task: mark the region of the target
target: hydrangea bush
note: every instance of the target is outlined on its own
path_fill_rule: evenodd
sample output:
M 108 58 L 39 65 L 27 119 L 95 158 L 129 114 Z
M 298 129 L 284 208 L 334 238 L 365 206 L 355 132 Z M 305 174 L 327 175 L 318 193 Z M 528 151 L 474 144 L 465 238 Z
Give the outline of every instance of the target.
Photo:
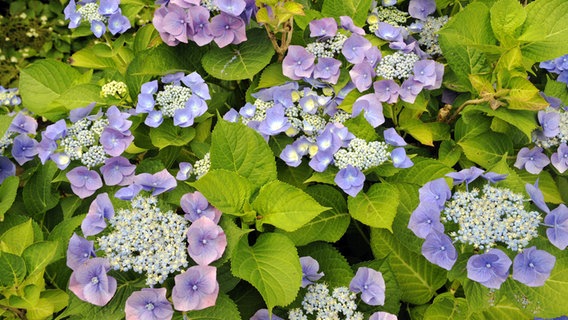
M 568 27 L 568 3 L 564 0 L 497 0 L 475 1 L 425 0 L 325 0 L 321 1 L 231 0 L 75 0 L 53 1 L 15 0 L 0 6 L 0 25 L 4 31 L 0 44 L 0 319 L 237 319 L 550 319 L 567 317 L 568 273 Z

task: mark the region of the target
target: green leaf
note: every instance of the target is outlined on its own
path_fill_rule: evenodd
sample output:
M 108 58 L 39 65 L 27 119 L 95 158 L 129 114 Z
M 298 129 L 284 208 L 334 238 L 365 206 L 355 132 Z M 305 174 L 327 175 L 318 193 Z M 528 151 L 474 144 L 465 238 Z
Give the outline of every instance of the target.
M 41 242 L 36 242 L 29 246 L 23 251 L 22 256 L 26 264 L 27 272 L 27 277 L 31 278 L 39 274 L 43 275 L 46 266 L 53 261 L 53 259 L 57 251 L 58 243 L 53 241 L 43 241 Z
M 369 11 L 371 7 L 371 0 L 327 0 L 323 2 L 322 10 L 321 11 L 323 15 L 327 17 L 329 16 L 337 18 L 341 16 L 351 16 L 356 26 L 364 26 Z
M 67 306 L 69 298 L 68 294 L 64 291 L 60 289 L 48 289 L 46 290 L 41 292 L 40 299 L 40 300 L 44 299 L 48 301 L 51 305 L 52 304 L 54 308 L 54 312 L 57 312 L 63 309 Z
M 0 250 L 0 287 L 10 287 L 15 285 L 18 286 L 23 280 L 26 274 L 26 266 L 24 260 L 20 256 L 6 252 Z
M 267 66 L 263 71 L 261 75 L 259 83 L 256 89 L 266 88 L 280 85 L 285 84 L 290 79 L 283 75 L 282 70 L 282 63 L 274 63 Z
M 555 81 L 547 77 L 546 87 L 545 85 L 544 93 L 549 96 L 559 98 L 564 104 L 568 104 L 568 90 L 566 90 L 567 86 L 566 84 L 561 82 Z
M 201 61 L 205 70 L 211 75 L 219 79 L 226 80 L 234 80 L 251 79 L 265 67 L 269 64 L 274 53 L 274 49 L 265 32 L 261 29 L 251 29 L 247 34 L 248 40 L 236 46 L 231 45 L 221 48 L 214 46 L 204 55 Z
M 488 320 L 507 320 L 530 319 L 534 319 L 534 314 L 532 317 L 527 315 L 523 310 L 514 305 L 510 300 L 503 296 L 498 303 L 483 311 L 478 313 L 481 319 Z
M 210 171 L 191 185 L 204 195 L 207 200 L 215 207 L 224 213 L 239 216 L 244 214 L 243 209 L 250 199 L 252 192 L 252 186 L 247 179 L 234 172 L 220 169 L 215 169 Z
M 213 320 L 241 320 L 240 314 L 236 304 L 226 295 L 221 293 L 218 296 L 214 306 L 201 310 L 194 311 L 190 311 L 186 313 L 188 319 Z
M 319 271 L 324 273 L 324 277 L 321 279 L 331 287 L 348 286 L 354 275 L 354 273 L 349 263 L 341 253 L 335 248 L 332 245 L 324 243 L 313 243 L 309 245 L 298 249 L 300 256 L 309 256 L 318 261 L 319 267 Z
M 401 171 L 397 174 L 387 180 L 394 182 L 403 182 L 415 184 L 422 186 L 427 182 L 444 176 L 444 175 L 454 171 L 452 169 L 441 162 L 433 159 L 420 157 L 413 158 L 414 165 L 407 169 Z
M 149 136 L 151 140 L 153 145 L 161 149 L 162 149 L 168 146 L 183 146 L 188 144 L 195 136 L 195 129 L 191 127 L 187 127 L 183 128 L 178 126 L 175 126 L 171 120 L 167 119 L 159 127 L 155 128 L 150 128 Z
M 441 142 L 438 152 L 438 159 L 445 165 L 449 167 L 453 167 L 459 160 L 462 156 L 463 152 L 460 146 L 456 144 L 453 140 L 446 140 Z
M 153 46 L 152 44 L 157 42 L 160 38 L 159 34 L 153 25 L 154 24 L 148 24 L 143 26 L 136 31 L 136 33 L 133 44 L 133 48 L 136 53 L 140 52 L 148 49 Z
M 80 85 L 73 86 L 61 93 L 61 95 L 53 101 L 50 105 L 50 107 L 64 108 L 66 110 L 70 110 L 86 106 L 89 104 L 94 102 L 99 103 L 104 103 L 104 99 L 100 97 L 101 88 L 99 85 L 93 84 L 78 84 Z
M 4 179 L 4 180 L 0 185 L 0 222 L 4 221 L 4 215 L 10 208 L 14 202 L 16 196 L 19 183 L 19 178 L 16 176 L 11 176 Z
M 492 33 L 489 8 L 484 4 L 480 2 L 475 2 L 470 4 L 452 18 L 439 32 L 439 43 L 449 66 L 454 72 L 460 85 L 466 86 L 473 92 L 473 88 L 469 80 L 469 75 L 488 75 L 490 71 L 487 54 L 482 50 L 483 46 L 490 46 L 495 44 L 496 40 Z
M 407 183 L 392 183 L 398 189 L 399 195 L 399 199 L 403 199 L 398 206 L 397 213 L 393 222 L 392 230 L 395 237 L 400 243 L 413 252 L 420 254 L 423 240 L 419 238 L 408 228 L 408 224 L 411 214 L 419 206 L 419 191 L 418 193 L 419 186 Z
M 34 241 L 34 231 L 32 225 L 32 219 L 28 219 L 27 221 L 21 224 L 15 226 L 11 228 L 4 233 L 0 237 L 0 250 L 5 252 L 14 254 L 21 255 L 25 248 L 31 245 Z
M 314 185 L 309 187 L 305 190 L 307 194 L 313 197 L 319 204 L 332 208 L 323 212 L 307 223 L 295 231 L 286 233 L 287 236 L 294 242 L 296 246 L 300 246 L 308 244 L 312 242 L 319 241 L 336 242 L 345 234 L 350 222 L 350 217 L 347 211 L 347 205 L 342 194 L 336 189 L 330 186 L 322 185 Z M 276 230 L 280 232 L 284 230 Z
M 371 186 L 367 192 L 361 192 L 355 197 L 348 198 L 348 206 L 350 215 L 355 219 L 370 227 L 387 229 L 392 232 L 392 224 L 396 215 L 399 201 L 399 194 L 397 189 L 389 183 L 376 183 Z
M 515 38 L 519 35 L 518 30 L 523 24 L 526 18 L 527 14 L 520 2 L 513 0 L 499 0 L 490 8 L 491 18 L 491 26 L 496 37 L 502 42 L 511 38 Z
M 252 203 L 252 207 L 257 213 L 257 224 L 261 229 L 263 224 L 269 224 L 289 232 L 294 231 L 301 227 L 328 208 L 322 206 L 310 196 L 300 189 L 283 182 L 275 180 L 262 187 L 259 192 L 258 195 Z
M 304 11 L 304 15 L 302 16 L 296 16 L 294 17 L 294 21 L 298 26 L 301 30 L 305 30 L 311 21 L 319 19 L 323 17 L 322 15 L 323 14 L 318 11 L 311 9 L 305 9 Z
M 498 290 L 492 290 L 477 282 L 467 279 L 465 279 L 463 283 L 463 287 L 467 302 L 468 305 L 471 310 L 475 310 L 477 312 L 487 309 L 495 305 L 498 300 L 502 297 L 502 292 Z
M 527 110 L 537 110 L 544 109 L 548 104 L 540 94 L 539 89 L 527 79 L 524 77 L 514 77 L 508 82 L 509 94 L 503 98 L 508 102 L 508 108 L 512 109 Z
M 455 298 L 452 293 L 447 292 L 440 295 L 435 298 L 433 303 L 426 311 L 424 315 L 424 319 L 432 320 L 441 319 L 439 320 L 454 319 L 469 319 L 468 314 L 469 316 L 468 306 L 466 300 L 463 298 Z
M 48 161 L 45 165 L 41 165 L 37 170 L 32 177 L 26 184 L 23 189 L 23 194 L 24 204 L 28 214 L 31 215 L 35 215 L 43 213 L 56 206 L 59 201 L 59 195 L 56 190 L 56 186 L 52 182 L 54 176 L 58 169 L 54 162 Z
M 71 65 L 78 67 L 94 69 L 106 69 L 117 68 L 117 65 L 115 61 L 112 57 L 111 48 L 106 45 L 102 46 L 106 47 L 111 54 L 106 55 L 101 52 L 96 46 L 86 47 L 76 52 L 70 57 Z
M 275 233 L 266 233 L 259 236 L 254 246 L 250 247 L 246 237 L 242 238 L 232 256 L 231 263 L 232 271 L 234 275 L 251 283 L 261 294 L 269 310 L 276 306 L 286 306 L 294 300 L 300 287 L 302 275 L 301 267 L 296 249 L 293 243 L 286 236 Z
M 532 139 L 532 133 L 538 126 L 535 115 L 533 111 L 521 110 L 513 110 L 506 108 L 499 108 L 495 110 L 486 105 L 473 105 L 468 107 L 468 112 L 473 111 L 479 111 L 485 113 L 486 115 L 498 118 L 512 125 L 517 128 L 527 136 L 527 138 Z
M 262 137 L 254 130 L 240 123 L 231 123 L 220 119 L 212 133 L 210 154 L 211 160 L 211 169 L 224 169 L 236 172 L 250 181 L 257 188 L 265 184 L 270 181 L 275 180 L 277 175 L 274 157 L 268 145 Z
M 369 123 L 365 118 L 363 112 L 354 118 L 348 119 L 344 124 L 348 129 L 350 133 L 354 134 L 357 137 L 365 140 L 368 142 L 373 141 L 378 139 L 378 135 L 373 127 Z
M 525 8 L 527 15 L 526 20 L 522 28 L 520 37 L 518 39 L 522 42 L 521 49 L 524 57 L 530 58 L 533 62 L 539 62 L 556 58 L 568 52 L 568 25 L 564 22 L 568 20 L 568 2 L 561 0 L 538 0 L 528 4 Z
M 381 259 L 388 257 L 389 262 L 396 277 L 402 291 L 402 300 L 414 304 L 423 304 L 429 302 L 436 292 L 446 281 L 446 271 L 430 263 L 422 256 L 406 249 L 388 230 L 371 228 L 371 248 L 376 258 Z
M 58 61 L 48 59 L 44 59 L 35 62 L 22 70 L 20 74 L 19 87 L 19 91 L 23 102 L 23 106 L 35 114 L 41 116 L 47 115 L 52 111 L 51 102 L 58 98 L 69 88 L 70 88 L 75 80 L 80 77 L 80 73 L 68 65 Z
M 500 161 L 504 154 L 513 154 L 513 146 L 511 141 L 507 135 L 496 133 L 489 132 L 470 138 L 462 140 L 458 143 L 462 148 L 467 158 L 485 168 L 490 168 Z

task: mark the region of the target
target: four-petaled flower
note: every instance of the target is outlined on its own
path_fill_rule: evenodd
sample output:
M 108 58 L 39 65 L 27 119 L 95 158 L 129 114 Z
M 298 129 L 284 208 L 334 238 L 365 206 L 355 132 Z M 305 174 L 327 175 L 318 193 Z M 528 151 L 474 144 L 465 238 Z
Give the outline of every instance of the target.
M 551 272 L 554 267 L 556 259 L 553 255 L 545 251 L 536 249 L 534 246 L 524 250 L 516 256 L 513 262 L 513 279 L 514 279 L 530 287 L 536 287 L 544 285 L 544 283 L 549 277 Z
M 488 288 L 499 289 L 502 283 L 507 279 L 512 262 L 510 258 L 502 251 L 498 249 L 491 249 L 483 254 L 474 255 L 470 257 L 467 263 L 467 277 L 470 279 L 480 283 Z
M 172 306 L 166 297 L 166 288 L 142 288 L 141 291 L 133 292 L 127 300 L 126 299 L 125 308 L 126 320 L 136 320 L 140 319 L 151 320 L 168 320 L 172 318 L 174 312 Z
M 320 279 L 324 275 L 323 271 L 318 273 L 319 267 L 319 263 L 313 258 L 309 256 L 300 257 L 300 263 L 302 267 L 302 282 L 301 286 L 304 288 L 307 286 Z
M 365 267 L 360 267 L 351 281 L 349 287 L 350 291 L 357 293 L 361 292 L 361 299 L 366 303 L 374 306 L 379 305 L 383 305 L 385 300 L 385 283 L 381 272 Z
M 69 283 L 69 288 L 78 298 L 82 300 L 98 306 L 105 306 L 115 294 L 117 287 L 117 283 L 116 279 L 107 275 L 110 268 L 110 263 L 104 258 L 94 258 L 88 260 L 72 272 Z
M 223 229 L 212 220 L 206 216 L 202 216 L 191 224 L 187 233 L 188 247 L 188 252 L 191 258 L 199 265 L 207 265 L 221 257 L 227 245 L 227 239 Z
M 200 310 L 215 305 L 219 291 L 219 285 L 216 279 L 216 275 L 217 269 L 212 266 L 207 266 L 197 265 L 189 268 L 183 273 L 176 275 L 174 279 L 175 283 L 172 292 L 172 298 L 174 309 L 181 311 Z

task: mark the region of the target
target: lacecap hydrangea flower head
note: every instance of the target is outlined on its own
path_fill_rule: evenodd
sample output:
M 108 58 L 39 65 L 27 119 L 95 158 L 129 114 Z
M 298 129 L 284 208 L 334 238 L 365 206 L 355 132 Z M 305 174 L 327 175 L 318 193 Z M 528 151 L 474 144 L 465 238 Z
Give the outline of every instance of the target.
M 82 236 L 74 234 L 70 240 L 67 253 L 67 264 L 73 271 L 69 288 L 82 300 L 101 306 L 106 305 L 116 292 L 117 280 L 108 273 L 132 271 L 144 275 L 146 287 L 136 291 L 127 299 L 125 309 L 127 319 L 171 319 L 175 310 L 180 311 L 198 310 L 215 305 L 219 290 L 219 285 L 216 280 L 217 268 L 209 265 L 222 256 L 227 245 L 225 233 L 217 223 L 220 217 L 220 212 L 208 204 L 206 200 L 190 194 L 184 196 L 186 202 L 198 202 L 193 205 L 183 204 L 182 210 L 192 209 L 184 216 L 177 213 L 168 206 L 160 202 L 158 195 L 170 189 L 169 184 L 176 181 L 170 174 L 167 179 L 163 173 L 145 176 L 141 174 L 135 177 L 133 185 L 140 185 L 138 192 L 128 197 L 129 205 L 124 208 L 115 209 L 107 193 L 100 193 L 91 204 L 88 212 L 81 225 Z M 167 288 L 161 287 L 167 279 L 172 279 L 175 284 L 170 294 L 172 304 L 168 299 Z M 218 215 L 208 215 L 209 212 L 218 212 Z M 204 202 L 205 210 L 199 209 Z M 117 192 L 119 197 L 125 193 Z
M 64 9 L 65 20 L 70 20 L 69 25 L 69 29 L 75 29 L 83 22 L 89 23 L 91 31 L 98 39 L 108 30 L 112 35 L 121 34 L 131 28 L 131 24 L 127 17 L 123 15 L 120 6 L 120 0 L 82 0 L 78 2 L 71 0 Z
M 538 229 L 542 224 L 541 212 L 532 210 L 530 202 L 548 214 L 544 219 L 547 226 L 550 241 L 556 246 L 562 245 L 568 236 L 564 230 L 563 209 L 562 205 L 553 213 L 549 210 L 537 185 L 526 185 L 528 196 L 497 185 L 499 181 L 505 180 L 506 176 L 473 167 L 446 175 L 453 179 L 454 191 L 449 187 L 444 177 L 429 182 L 419 189 L 420 204 L 412 213 L 408 226 L 418 237 L 423 238 L 422 253 L 427 260 L 447 270 L 451 270 L 458 258 L 458 254 L 472 254 L 467 263 L 467 277 L 489 288 L 498 289 L 509 276 L 511 266 L 513 266 L 512 278 L 528 286 L 542 286 L 555 266 L 555 257 L 549 253 L 530 245 L 531 241 L 538 236 Z M 470 187 L 470 184 L 479 178 L 483 180 L 482 187 Z M 514 255 L 514 261 L 509 257 Z

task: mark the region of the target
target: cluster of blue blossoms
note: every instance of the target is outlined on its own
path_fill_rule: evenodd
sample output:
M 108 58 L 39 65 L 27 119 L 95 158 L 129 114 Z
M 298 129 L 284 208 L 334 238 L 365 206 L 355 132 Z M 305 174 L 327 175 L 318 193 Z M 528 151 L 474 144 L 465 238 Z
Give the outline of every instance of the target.
M 246 27 L 249 23 L 251 18 L 256 12 L 257 8 L 254 0 L 159 0 L 155 2 L 162 5 L 154 12 L 153 24 L 158 31 L 163 41 L 171 46 L 192 41 L 201 47 L 213 41 L 220 47 L 224 47 L 230 44 L 238 44 L 247 40 L 246 33 Z
M 568 116 L 567 107 L 557 98 L 544 96 L 550 105 L 544 110 L 538 111 L 538 120 L 540 125 L 540 129 L 533 131 L 533 141 L 535 146 L 532 148 L 525 147 L 521 149 L 517 155 L 515 166 L 520 169 L 524 169 L 531 174 L 539 174 L 547 165 L 552 164 L 557 171 L 563 174 L 568 168 Z
M 513 266 L 513 279 L 532 287 L 542 286 L 548 278 L 555 264 L 556 258 L 549 253 L 529 245 L 530 241 L 538 236 L 538 227 L 543 225 L 548 227 L 547 234 L 551 243 L 562 250 L 568 245 L 568 234 L 565 230 L 568 219 L 568 209 L 563 204 L 551 212 L 546 205 L 542 194 L 536 185 L 526 184 L 526 190 L 534 204 L 547 214 L 542 225 L 541 213 L 527 209 L 529 199 L 508 189 L 491 185 L 505 179 L 506 176 L 472 167 L 458 172 L 448 174 L 453 180 L 454 186 L 465 184 L 465 189 L 456 190 L 452 193 L 444 178 L 437 179 L 427 183 L 419 189 L 420 204 L 412 213 L 408 226 L 418 237 L 425 239 L 422 248 L 422 253 L 427 260 L 447 270 L 451 270 L 457 260 L 458 252 L 453 243 L 462 243 L 462 253 L 467 253 L 469 247 L 474 254 L 469 258 L 467 265 L 467 277 L 489 288 L 498 289 L 509 276 L 509 268 Z M 469 191 L 469 184 L 481 176 L 487 181 L 481 190 L 475 188 Z M 517 253 L 512 262 L 506 251 Z M 508 250 L 502 249 L 504 245 Z
M 99 38 L 106 32 L 107 26 L 112 35 L 121 34 L 131 28 L 131 22 L 123 15 L 120 6 L 120 0 L 81 0 L 78 2 L 71 0 L 64 9 L 65 19 L 70 20 L 69 25 L 70 30 L 78 27 L 82 22 L 86 22 L 90 24 L 90 28 L 94 35 Z

